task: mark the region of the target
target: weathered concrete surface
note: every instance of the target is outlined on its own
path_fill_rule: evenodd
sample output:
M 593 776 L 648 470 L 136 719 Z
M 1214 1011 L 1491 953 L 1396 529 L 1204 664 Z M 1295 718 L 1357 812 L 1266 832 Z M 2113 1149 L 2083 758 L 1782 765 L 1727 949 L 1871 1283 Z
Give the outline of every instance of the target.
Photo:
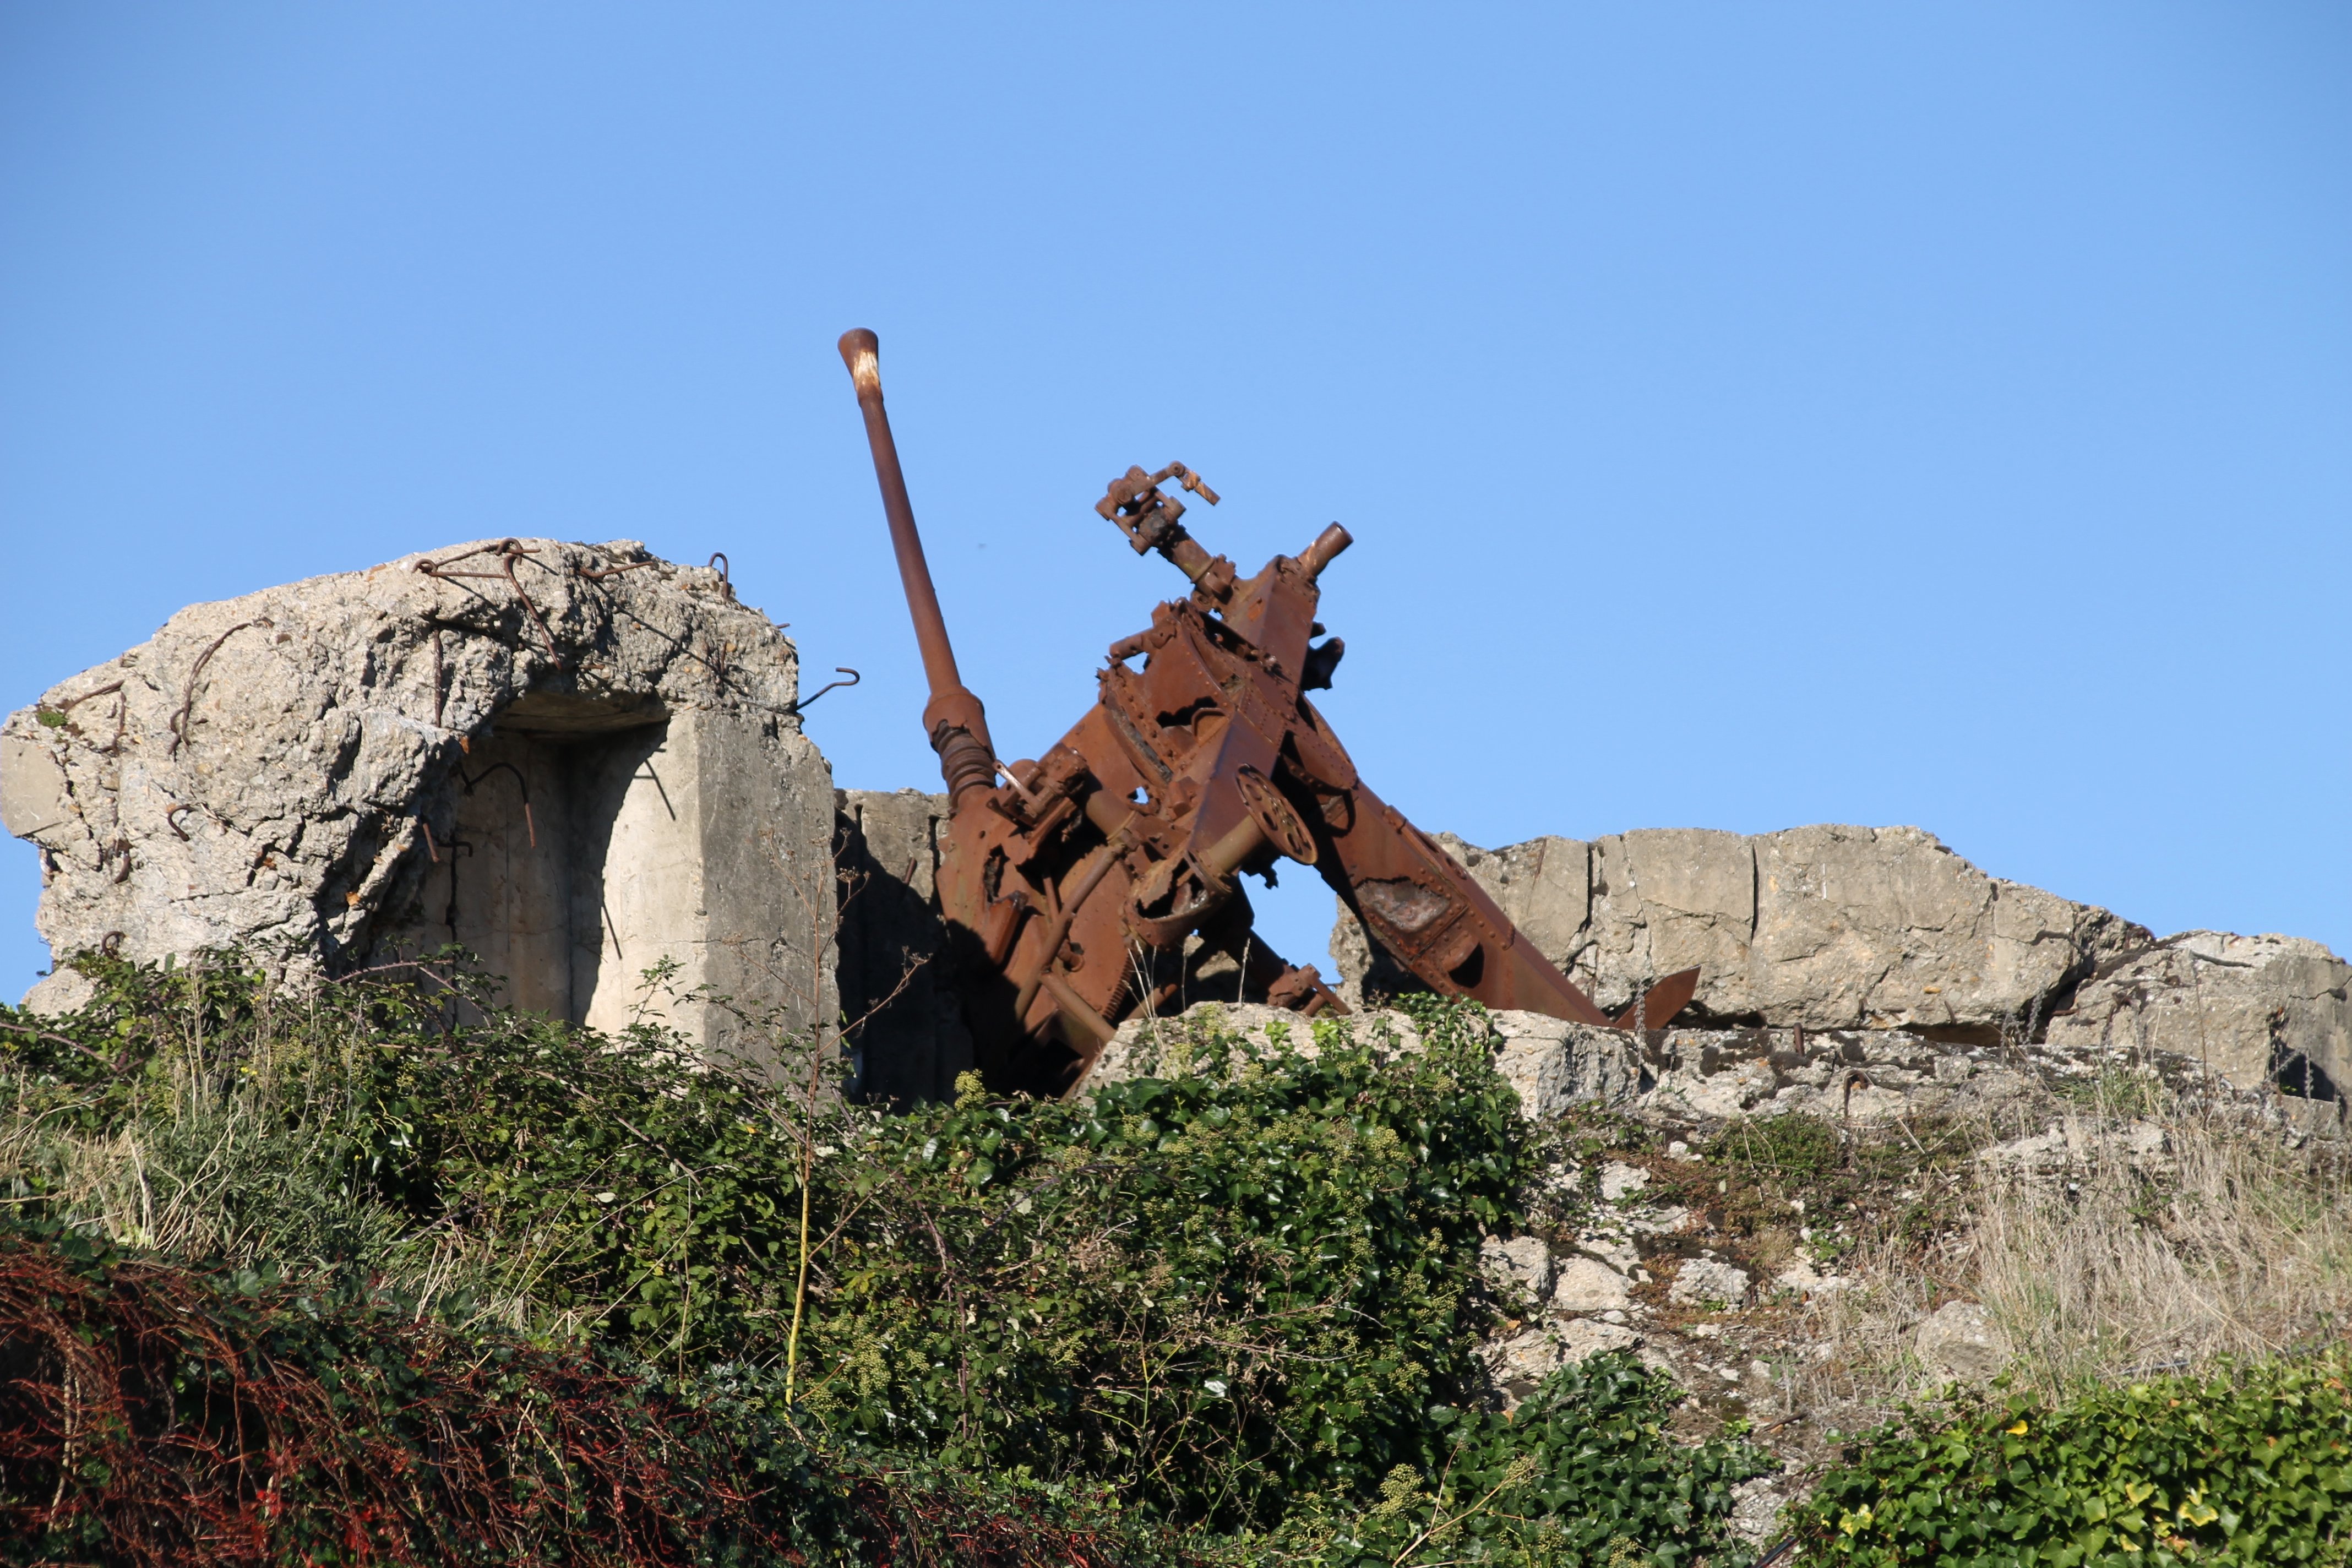
M 871 1100 L 905 1104 L 954 1099 L 956 1077 L 972 1067 L 972 1044 L 950 984 L 944 927 L 937 904 L 937 872 L 948 804 L 945 795 L 911 790 L 836 792 L 836 853 L 841 911 L 838 953 L 845 1044 L 854 1056 L 857 1086 Z
M 2165 942 L 2107 911 L 1985 875 L 1917 829 L 1820 826 L 1753 837 L 1685 830 L 1643 831 L 1591 843 L 1548 837 L 1491 852 L 1439 836 L 1536 944 L 1611 1006 L 1622 1005 L 1635 981 L 1696 963 L 1703 987 L 1678 1027 L 1645 1042 L 1531 1014 L 1496 1014 L 1501 1065 L 1531 1117 L 1551 1119 L 1577 1100 L 1654 1100 L 1709 1121 L 1769 1109 L 1803 1109 L 1868 1121 L 2018 1086 L 2016 1052 L 2047 1040 L 2036 1057 L 2109 1063 L 2126 1047 L 2207 1062 L 2245 1088 L 2309 1070 L 2312 1096 L 2324 1100 L 2352 1078 L 2352 1007 L 2346 1004 L 2347 965 L 2314 942 L 2196 933 Z M 877 1092 L 898 1099 L 943 1098 L 970 1048 L 944 985 L 934 887 L 943 795 L 844 792 L 844 873 L 853 892 L 842 935 L 846 1011 L 854 1019 L 918 970 L 866 1028 L 866 1075 Z M 1333 942 L 1349 999 L 1412 984 L 1343 911 Z M 1149 1069 L 1167 1021 L 1126 1025 L 1097 1071 L 1103 1079 Z M 1294 1016 L 1228 1001 L 1223 1020 L 1264 1044 L 1265 1025 L 1283 1023 L 1295 1043 L 1309 1037 Z M 1410 1044 L 1411 1022 L 1390 1013 L 1382 1025 Z
M 1997 1377 L 2013 1357 L 2008 1338 L 1988 1309 L 1973 1301 L 1950 1300 L 1918 1325 L 1914 1346 L 1922 1362 L 1939 1375 L 1955 1382 L 1983 1383 Z
M 1444 834 L 1438 840 L 1487 889 L 1538 949 L 1612 1009 L 1623 1005 L 1639 984 L 1694 964 L 1701 969 L 1700 987 L 1685 1023 L 1819 1028 L 1901 1028 L 1989 1041 L 2030 1031 L 2099 964 L 2152 940 L 2149 933 L 2107 911 L 1986 875 L 1921 830 L 1822 825 L 1752 837 L 1697 829 L 1642 830 L 1591 842 L 1548 837 L 1489 852 Z M 1332 942 L 1349 994 L 1411 983 L 1394 962 L 1372 952 L 1358 923 L 1343 909 Z
M 2200 1060 L 2242 1089 L 2274 1085 L 2315 1100 L 2336 1100 L 2352 1083 L 2352 967 L 2318 942 L 2284 936 L 2190 931 L 2107 965 L 2076 992 L 2071 1008 L 2051 1022 L 2046 1038 L 2053 1049 L 2163 1051 Z
M 1514 1303 L 1538 1302 L 1549 1297 L 1557 1271 L 1549 1247 L 1540 1237 L 1522 1236 L 1511 1237 L 1487 1237 L 1481 1247 L 1481 1270 L 1490 1286 L 1501 1292 L 1505 1300 Z
M 1748 1297 L 1753 1280 L 1748 1272 L 1719 1259 L 1704 1257 L 1685 1260 L 1677 1270 L 1668 1291 L 1669 1300 L 1688 1305 L 1741 1305 Z
M 1487 1015 L 1493 1061 L 1531 1122 L 1551 1125 L 1581 1103 L 1611 1107 L 1652 1123 L 1706 1127 L 1750 1118 L 1801 1113 L 1855 1127 L 1946 1116 L 2005 1115 L 2041 1102 L 2053 1084 L 2084 1084 L 2107 1074 L 2154 1071 L 2176 1090 L 2233 1104 L 2305 1135 L 2340 1136 L 2342 1103 L 2277 1096 L 2263 1086 L 2245 1096 L 2192 1058 L 2164 1050 L 2053 1044 L 1983 1047 L 1895 1030 L 1676 1029 L 1643 1034 L 1568 1024 L 1532 1013 L 1505 1011 Z M 1105 1049 L 1087 1085 L 1198 1071 L 1199 1047 L 1213 1037 L 1231 1038 L 1244 1056 L 1264 1058 L 1286 1050 L 1318 1055 L 1317 1026 L 1263 1005 L 1197 1004 L 1180 1016 L 1129 1020 Z M 1421 1048 L 1417 1026 L 1401 1011 L 1378 1010 L 1335 1021 L 1355 1039 L 1406 1054 Z M 1637 1196 L 1650 1178 L 1635 1167 L 1615 1164 L 1601 1173 L 1601 1197 L 1612 1204 Z M 2060 1160 L 2081 1153 L 2054 1133 L 1988 1151 L 1985 1159 L 2039 1159 L 2046 1144 Z M 1630 1265 L 1601 1246 L 1579 1244 L 1622 1273 Z
M 1496 1066 L 1519 1096 L 1523 1113 L 1535 1121 L 1557 1120 L 1577 1102 L 1619 1103 L 1640 1092 L 1644 1083 L 1638 1040 L 1624 1031 L 1581 1026 L 1532 1012 L 1504 1009 L 1489 1016 L 1499 1042 Z
M 659 562 L 631 542 L 593 546 L 526 539 L 509 584 L 493 553 L 450 565 L 491 575 L 441 579 L 416 569 L 476 549 L 467 544 L 180 611 L 148 642 L 58 685 L 0 727 L 0 821 L 40 847 L 44 882 L 37 925 L 59 957 L 99 948 L 142 960 L 234 945 L 284 963 L 290 975 L 346 973 L 458 940 L 475 948 L 522 1004 L 601 1026 L 627 1020 L 643 970 L 668 960 L 675 989 L 706 994 L 654 1007 L 711 1047 L 761 1047 L 745 1011 L 803 1032 L 831 1019 L 833 797 L 828 770 L 794 717 L 796 655 L 779 627 L 736 599 L 717 572 Z M 73 981 L 61 973 L 35 990 L 34 1003 L 69 1004 Z

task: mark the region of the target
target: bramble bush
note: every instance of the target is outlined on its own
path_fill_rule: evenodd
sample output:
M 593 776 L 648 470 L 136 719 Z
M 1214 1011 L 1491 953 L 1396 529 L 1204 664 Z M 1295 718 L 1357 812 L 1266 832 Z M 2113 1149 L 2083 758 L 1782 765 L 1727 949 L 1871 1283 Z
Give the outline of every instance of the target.
M 825 1449 L 712 1385 L 690 1398 L 571 1348 L 536 1345 L 452 1323 L 380 1293 L 133 1257 L 53 1226 L 0 1226 L 0 1563 L 573 1563 L 613 1568 L 789 1563 L 920 1563 L 946 1568 L 1023 1568 L 1045 1559 L 1081 1568 L 1192 1560 L 1169 1532 L 1083 1492 L 904 1470 L 860 1455 Z

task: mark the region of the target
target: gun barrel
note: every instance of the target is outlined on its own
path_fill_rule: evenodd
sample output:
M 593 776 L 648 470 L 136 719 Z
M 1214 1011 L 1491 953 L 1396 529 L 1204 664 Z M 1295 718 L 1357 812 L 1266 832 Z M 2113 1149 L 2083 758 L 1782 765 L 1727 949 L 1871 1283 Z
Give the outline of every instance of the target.
M 968 789 L 993 787 L 995 760 L 980 700 L 963 686 L 919 537 L 884 403 L 878 367 L 878 338 L 870 329 L 854 329 L 843 334 L 837 346 L 852 376 L 866 426 L 893 545 L 931 694 L 923 717 L 926 730 L 940 758 L 951 798 L 959 803 Z
M 878 369 L 878 339 L 871 330 L 856 329 L 843 334 L 838 346 L 853 377 L 866 431 L 890 534 L 929 682 L 934 693 L 961 687 L 960 675 L 913 513 L 885 405 Z

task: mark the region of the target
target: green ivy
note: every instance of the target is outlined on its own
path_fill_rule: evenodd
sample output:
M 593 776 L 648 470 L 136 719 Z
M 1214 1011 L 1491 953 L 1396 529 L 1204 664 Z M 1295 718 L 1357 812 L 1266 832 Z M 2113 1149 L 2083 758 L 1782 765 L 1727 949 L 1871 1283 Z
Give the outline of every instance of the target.
M 1386 1480 L 1379 1502 L 1326 1529 L 1317 1555 L 1336 1568 L 1388 1568 L 1403 1562 L 1594 1568 L 1634 1559 L 1674 1568 L 1703 1556 L 1720 1564 L 1744 1560 L 1748 1553 L 1727 1537 L 1733 1485 L 1772 1468 L 1769 1458 L 1734 1435 L 1688 1447 L 1666 1439 L 1663 1424 L 1680 1390 L 1625 1353 L 1595 1356 L 1555 1374 L 1510 1415 L 1468 1409 L 1456 1415 L 1446 1437 L 1444 1460 L 1433 1475 L 1402 1467 Z
M 810 1305 L 808 1402 L 827 1419 L 871 1442 L 918 1447 L 961 1464 L 1110 1478 L 1176 1516 L 1230 1523 L 1273 1519 L 1303 1493 L 1365 1494 L 1399 1463 L 1431 1468 L 1442 1459 L 1440 1411 L 1470 1397 L 1482 1310 L 1467 1295 L 1481 1231 L 1507 1225 L 1521 1171 L 1520 1118 L 1466 1015 L 1432 1011 L 1424 1051 L 1390 1056 L 1325 1027 L 1317 1055 L 1286 1047 L 1260 1060 L 1212 1039 L 1181 1075 L 1108 1084 L 1084 1103 L 966 1100 L 873 1123 L 861 1144 L 821 1167 L 817 1206 L 828 1238 Z
M 1908 1563 L 2068 1568 L 2158 1568 L 2171 1564 L 2343 1564 L 2352 1551 L 2352 1354 L 2339 1350 L 2314 1359 L 2260 1364 L 2087 1391 L 2054 1406 L 2016 1395 L 1943 1417 L 1916 1415 L 1863 1437 L 1792 1517 L 1810 1549 L 1857 1565 Z

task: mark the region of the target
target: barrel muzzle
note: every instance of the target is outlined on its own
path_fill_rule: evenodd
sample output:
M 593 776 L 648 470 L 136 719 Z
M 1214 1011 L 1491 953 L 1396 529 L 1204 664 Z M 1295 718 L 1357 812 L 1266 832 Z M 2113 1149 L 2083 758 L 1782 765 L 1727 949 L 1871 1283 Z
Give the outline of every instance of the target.
M 1352 543 L 1352 537 L 1345 528 L 1334 521 L 1327 527 L 1299 557 L 1300 567 L 1308 580 L 1318 579 L 1326 567 Z
M 838 349 L 853 378 L 857 396 L 862 403 L 870 397 L 877 401 L 882 397 L 878 366 L 878 337 L 872 330 L 860 328 L 845 331 L 838 341 Z

